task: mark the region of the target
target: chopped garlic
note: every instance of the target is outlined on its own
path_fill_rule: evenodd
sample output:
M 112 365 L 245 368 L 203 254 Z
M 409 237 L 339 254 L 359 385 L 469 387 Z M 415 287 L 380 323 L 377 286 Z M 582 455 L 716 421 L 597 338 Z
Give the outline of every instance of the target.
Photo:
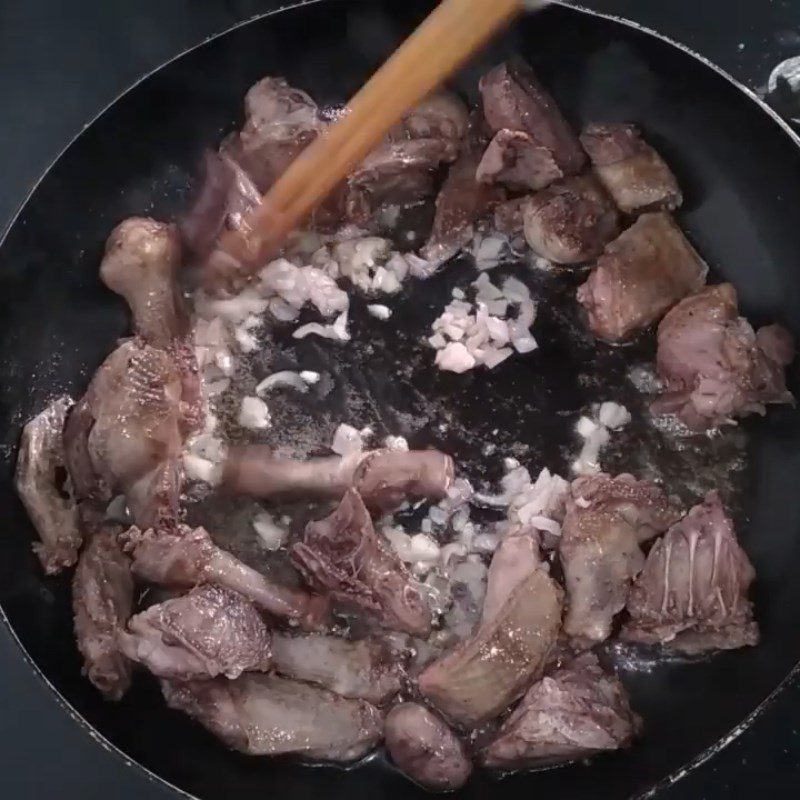
M 271 419 L 267 405 L 259 397 L 243 397 L 238 419 L 239 424 L 243 427 L 255 429 L 264 429 L 270 427 L 271 423 Z

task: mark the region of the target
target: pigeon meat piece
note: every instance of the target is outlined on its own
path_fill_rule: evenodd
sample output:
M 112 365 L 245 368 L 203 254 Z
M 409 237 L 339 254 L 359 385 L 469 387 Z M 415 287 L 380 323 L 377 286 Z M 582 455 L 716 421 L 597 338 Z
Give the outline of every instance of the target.
M 262 611 L 276 618 L 295 623 L 308 630 L 320 629 L 328 619 L 328 601 L 324 598 L 312 595 L 305 591 L 275 583 L 216 546 L 203 528 L 189 529 L 183 525 L 172 531 L 140 530 L 134 527 L 125 534 L 125 550 L 131 554 L 133 574 L 141 580 L 164 586 L 191 588 L 202 583 L 211 583 L 240 593 Z
M 476 223 L 490 212 L 492 208 L 502 197 L 502 192 L 496 188 L 480 183 L 476 177 L 476 170 L 481 159 L 480 151 L 473 146 L 468 146 L 450 169 L 436 200 L 436 207 L 433 225 L 429 239 L 420 252 L 421 256 L 432 265 L 429 269 L 434 269 L 456 255 L 473 241 Z
M 466 135 L 469 125 L 469 112 L 465 103 L 454 93 L 447 91 L 437 91 L 428 96 L 404 116 L 403 120 L 389 133 L 389 138 L 396 141 L 406 139 L 442 139 L 460 142 Z
M 183 712 L 197 721 L 231 748 L 248 755 L 267 756 L 294 754 L 318 761 L 351 762 L 364 756 L 377 745 L 383 734 L 383 717 L 379 710 L 365 701 L 344 698 L 324 689 L 272 675 L 257 673 L 246 673 L 235 680 L 219 679 L 186 682 L 162 681 L 162 691 L 169 707 Z
M 449 720 L 465 729 L 472 729 L 500 714 L 527 689 L 531 682 L 539 677 L 554 645 L 561 625 L 562 590 L 542 569 L 535 569 L 515 587 L 500 611 L 488 622 L 481 625 L 473 636 L 457 645 L 455 649 L 426 667 L 418 679 L 420 693 Z
M 108 357 L 93 378 L 85 396 L 69 415 L 64 431 L 65 458 L 77 499 L 106 503 L 119 493 L 125 494 L 134 523 L 143 527 L 174 523 L 177 518 L 181 481 L 180 459 L 185 429 L 181 401 L 183 383 L 181 373 L 173 357 L 164 350 L 128 339 Z
M 418 784 L 433 791 L 451 791 L 459 788 L 465 784 L 472 770 L 472 763 L 461 741 L 441 719 L 422 705 L 406 701 L 392 708 L 386 718 L 384 734 L 386 749 L 391 759 L 401 772 Z
M 119 539 L 119 526 L 100 523 L 98 518 L 97 524 L 85 525 L 88 542 L 81 555 L 72 582 L 72 596 L 76 641 L 84 661 L 83 672 L 105 697 L 112 700 L 119 700 L 129 688 L 131 680 L 131 663 L 119 647 L 118 635 L 125 627 L 132 612 L 134 600 L 134 583 L 129 559 L 123 552 Z
M 434 194 L 436 172 L 444 164 L 453 162 L 457 157 L 459 147 L 457 141 L 441 138 L 419 138 L 397 141 L 385 141 L 364 160 L 348 177 L 343 192 L 343 215 L 346 223 L 367 227 L 377 212 L 386 205 L 400 205 L 419 201 Z
M 576 647 L 590 646 L 603 641 L 610 635 L 614 616 L 625 607 L 631 584 L 644 566 L 645 561 L 640 545 L 668 528 L 680 518 L 680 512 L 659 487 L 649 481 L 637 481 L 632 475 L 621 475 L 615 478 L 601 474 L 573 481 L 559 545 L 559 551 L 567 594 L 567 610 L 564 621 L 564 631 Z
M 431 614 L 417 585 L 396 554 L 375 532 L 369 513 L 357 491 L 351 489 L 346 492 L 339 506 L 329 517 L 308 524 L 302 541 L 291 548 L 292 561 L 310 585 L 320 591 L 329 593 L 333 600 L 345 606 L 365 611 L 387 628 L 426 638 L 431 630 Z
M 368 638 L 355 641 L 329 635 L 297 635 L 274 633 L 272 639 L 272 661 L 274 669 L 282 675 L 300 681 L 317 684 L 344 697 L 365 700 L 375 705 L 380 705 L 398 693 L 401 688 L 402 670 L 396 653 L 380 638 Z
M 595 173 L 622 213 L 631 214 L 660 210 L 673 211 L 682 204 L 683 197 L 675 177 L 661 156 L 641 137 L 641 133 L 635 125 L 619 123 L 592 123 L 585 128 L 579 139 L 591 160 Z
M 245 671 L 267 671 L 270 666 L 270 634 L 258 611 L 242 594 L 216 585 L 201 585 L 185 595 L 151 606 L 130 619 L 127 630 L 119 633 L 119 646 L 128 658 L 145 666 L 157 677 L 183 681 L 215 677 L 221 675 L 234 680 Z
M 435 450 L 407 451 L 382 450 L 304 461 L 275 458 L 268 446 L 254 445 L 231 449 L 223 467 L 222 484 L 230 493 L 250 495 L 262 499 L 288 495 L 304 497 L 341 498 L 349 488 L 355 488 L 370 509 L 383 512 L 393 510 L 407 501 L 426 500 L 437 502 L 445 498 L 454 478 L 454 464 L 449 456 Z
M 760 637 L 747 594 L 755 575 L 753 567 L 737 541 L 732 521 L 726 513 L 717 492 L 710 492 L 703 503 L 693 508 L 685 518 L 673 526 L 650 550 L 646 563 L 631 591 L 627 606 L 630 619 L 623 627 L 622 638 L 634 642 L 663 645 L 665 649 L 690 655 L 756 645 Z
M 250 88 L 245 98 L 245 110 L 246 122 L 240 132 L 232 134 L 223 141 L 220 153 L 238 163 L 251 179 L 261 194 L 265 193 L 304 149 L 314 141 L 325 129 L 325 124 L 320 115 L 316 103 L 304 92 L 291 86 L 282 78 L 265 77 Z
M 57 399 L 24 426 L 20 443 L 15 474 L 15 488 L 41 541 L 32 545 L 47 575 L 55 574 L 76 564 L 83 537 L 79 525 L 77 506 L 61 485 L 66 475 L 63 430 L 73 400 L 65 396 Z
M 244 231 L 247 216 L 261 204 L 261 193 L 244 170 L 231 158 L 208 150 L 203 157 L 203 174 L 191 208 L 180 221 L 180 231 L 184 242 L 192 253 L 201 258 L 209 254 L 220 236 L 225 230 Z
M 535 146 L 548 152 L 559 174 L 553 174 L 553 179 L 579 173 L 585 166 L 587 159 L 578 139 L 553 99 L 540 83 L 529 66 L 520 59 L 513 59 L 494 68 L 481 79 L 479 87 L 482 98 L 483 110 L 488 125 L 494 134 L 504 130 L 521 132 L 528 135 Z
M 632 711 L 626 691 L 615 675 L 604 672 L 593 652 L 577 656 L 570 664 L 533 685 L 490 743 L 480 751 L 479 760 L 485 766 L 502 770 L 535 769 L 580 760 L 628 746 L 641 729 L 641 719 Z
M 528 192 L 543 189 L 558 179 L 563 178 L 564 174 L 555 161 L 551 150 L 538 144 L 528 133 L 517 130 L 502 129 L 496 133 L 483 154 L 476 171 L 476 179 L 480 184 L 501 185 L 513 192 Z
M 597 258 L 620 231 L 619 215 L 610 198 L 600 184 L 591 174 L 568 178 L 555 183 L 530 197 L 522 207 L 525 238 L 532 250 L 538 255 L 556 264 L 577 264 Z
M 655 322 L 671 307 L 686 296 L 701 290 L 705 284 L 708 268 L 668 213 L 645 213 L 628 229 L 606 247 L 587 281 L 578 289 L 577 298 L 586 310 L 591 330 L 601 339 L 612 342 L 624 340 Z
M 731 284 L 723 283 L 706 289 L 682 301 L 665 316 L 658 328 L 657 372 L 665 387 L 665 393 L 652 404 L 653 413 L 673 413 L 692 430 L 702 430 L 733 421 L 735 417 L 754 413 L 765 414 L 765 403 L 792 403 L 792 396 L 786 387 L 785 369 L 795 356 L 794 340 L 789 332 L 777 325 L 763 327 L 756 333 L 748 321 L 739 315 L 736 291 Z

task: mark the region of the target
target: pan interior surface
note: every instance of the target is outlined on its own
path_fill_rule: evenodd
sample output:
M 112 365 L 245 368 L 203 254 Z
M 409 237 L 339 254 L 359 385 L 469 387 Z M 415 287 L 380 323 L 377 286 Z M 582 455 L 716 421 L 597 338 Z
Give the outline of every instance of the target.
M 83 677 L 73 638 L 69 578 L 44 578 L 30 548 L 33 532 L 10 481 L 21 425 L 58 393 L 77 395 L 129 324 L 125 308 L 100 285 L 97 273 L 104 240 L 116 222 L 135 213 L 170 219 L 184 204 L 202 150 L 237 125 L 246 88 L 264 75 L 282 75 L 323 104 L 342 104 L 425 14 L 431 3 L 355 0 L 312 4 L 247 24 L 190 52 L 155 73 L 125 95 L 79 137 L 44 178 L 12 226 L 0 250 L 0 426 L 3 439 L 0 502 L 6 526 L 0 545 L 0 602 L 11 626 L 38 668 L 85 720 L 125 754 L 181 789 L 206 800 L 287 792 L 298 798 L 346 798 L 357 792 L 403 798 L 418 790 L 376 759 L 355 770 L 311 769 L 283 760 L 252 759 L 229 752 L 202 729 L 165 707 L 155 682 L 140 677 L 121 704 L 106 704 Z M 616 350 L 594 342 L 584 333 L 570 297 L 576 277 L 531 271 L 525 280 L 545 298 L 534 331 L 541 349 L 534 357 L 464 377 L 438 373 L 420 338 L 446 303 L 454 286 L 465 286 L 477 275 L 467 260 L 458 260 L 433 280 L 408 287 L 389 326 L 356 312 L 352 342 L 341 351 L 279 338 L 270 370 L 301 367 L 332 373 L 338 387 L 321 407 L 304 407 L 304 416 L 322 426 L 337 421 L 370 423 L 422 445 L 438 445 L 490 480 L 504 454 L 564 473 L 578 448 L 570 427 L 586 404 L 606 399 L 626 404 L 640 421 L 618 437 L 606 463 L 610 469 L 659 476 L 688 503 L 718 486 L 734 509 L 741 538 L 759 576 L 754 598 L 763 641 L 758 647 L 690 663 L 616 659 L 634 707 L 645 720 L 645 734 L 631 751 L 556 770 L 508 776 L 498 783 L 478 772 L 461 794 L 515 797 L 534 791 L 578 798 L 626 797 L 646 791 L 725 737 L 769 696 L 800 660 L 800 509 L 794 499 L 800 476 L 800 421 L 792 408 L 778 408 L 715 439 L 699 438 L 677 449 L 644 418 L 645 401 L 630 380 L 630 366 L 653 358 L 652 340 Z M 742 312 L 756 323 L 778 321 L 800 331 L 800 246 L 795 213 L 800 204 L 800 151 L 774 120 L 722 76 L 670 44 L 618 23 L 555 7 L 521 22 L 459 76 L 454 85 L 474 102 L 478 76 L 490 65 L 516 52 L 529 60 L 575 125 L 593 120 L 638 122 L 674 169 L 687 197 L 679 221 L 712 269 L 712 280 L 729 279 L 739 290 Z M 490 460 L 481 447 L 489 440 L 498 448 Z

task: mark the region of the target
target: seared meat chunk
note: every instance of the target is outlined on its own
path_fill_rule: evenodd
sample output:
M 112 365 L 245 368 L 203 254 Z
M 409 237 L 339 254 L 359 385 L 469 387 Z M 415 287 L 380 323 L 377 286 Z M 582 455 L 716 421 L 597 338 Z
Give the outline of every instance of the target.
M 132 556 L 134 574 L 141 580 L 160 585 L 185 588 L 191 588 L 202 583 L 212 583 L 240 593 L 263 611 L 278 618 L 295 622 L 308 629 L 317 629 L 327 617 L 328 605 L 324 598 L 314 596 L 304 591 L 275 583 L 215 545 L 204 528 L 191 529 L 180 526 L 172 531 L 143 531 L 133 528 L 125 534 L 125 548 Z
M 624 340 L 658 320 L 670 307 L 686 296 L 700 290 L 705 283 L 708 267 L 690 244 L 670 215 L 661 212 L 644 214 L 627 230 L 607 246 L 587 281 L 578 290 L 577 299 L 586 309 L 591 330 L 599 337 L 608 341 Z
M 320 116 L 316 103 L 304 92 L 291 86 L 282 78 L 267 77 L 256 83 L 247 93 L 245 100 L 246 122 L 241 131 L 228 137 L 222 144 L 221 154 L 229 156 L 243 168 L 253 181 L 261 193 L 265 193 L 295 159 L 324 129 L 325 125 Z
M 593 123 L 585 127 L 580 139 L 592 162 L 596 174 L 621 211 L 628 214 L 637 214 L 645 211 L 664 210 L 673 210 L 680 206 L 683 198 L 675 177 L 660 155 L 642 138 L 639 129 L 634 125 L 618 123 L 603 124 Z
M 527 134 L 536 146 L 548 151 L 560 173 L 552 178 L 569 176 L 579 173 L 586 164 L 586 156 L 577 137 L 561 113 L 553 99 L 540 83 L 529 66 L 519 59 L 515 59 L 494 68 L 482 78 L 479 85 L 486 121 L 495 134 L 503 130 L 517 131 Z
M 711 492 L 702 504 L 693 508 L 685 518 L 671 528 L 651 549 L 644 568 L 631 591 L 627 607 L 631 619 L 623 627 L 622 638 L 648 644 L 661 644 L 669 650 L 690 654 L 756 645 L 759 637 L 757 624 L 753 620 L 752 606 L 747 597 L 748 589 L 755 576 L 753 567 L 737 541 L 732 521 L 725 512 L 717 492 Z
M 515 588 L 535 570 L 541 565 L 540 540 L 538 532 L 532 528 L 520 528 L 505 535 L 494 552 L 487 577 L 487 590 L 483 605 L 482 623 L 491 622 L 500 612 Z
M 419 677 L 419 691 L 450 720 L 466 729 L 471 729 L 499 714 L 524 692 L 541 673 L 557 637 L 561 622 L 562 592 L 556 583 L 541 569 L 535 569 L 515 587 L 499 612 L 481 625 L 472 637 L 462 642 L 451 652 L 429 665 Z
M 176 282 L 176 275 L 181 259 L 180 239 L 177 227 L 148 218 L 133 217 L 125 220 L 113 230 L 107 241 L 105 253 L 100 269 L 100 277 L 107 287 L 124 298 L 132 311 L 134 331 L 153 347 L 168 349 L 174 341 L 188 334 L 188 320 Z
M 33 547 L 47 574 L 55 574 L 76 563 L 82 540 L 76 503 L 60 490 L 60 473 L 65 467 L 63 430 L 72 402 L 67 396 L 57 399 L 24 426 L 20 444 L 15 475 L 15 488 L 40 538 Z
M 523 234 L 524 230 L 524 220 L 523 213 L 529 198 L 526 196 L 516 198 L 499 203 L 494 210 L 494 225 L 497 231 L 510 237 Z
M 462 743 L 443 721 L 423 706 L 416 703 L 403 703 L 392 708 L 386 718 L 384 737 L 387 750 L 392 760 L 403 773 L 420 785 L 431 790 L 446 791 L 458 789 L 465 784 L 472 770 L 472 764 Z
M 554 183 L 547 188 L 535 194 L 522 206 L 525 238 L 534 252 L 556 264 L 573 264 L 588 261 L 600 255 L 608 243 L 616 237 L 620 230 L 618 214 L 610 199 L 592 175 L 582 175 Z
M 447 91 L 438 91 L 431 94 L 405 115 L 401 123 L 389 134 L 392 140 L 411 139 L 444 139 L 458 142 L 465 137 L 469 123 L 469 112 L 463 101 L 454 93 Z
M 219 236 L 226 230 L 244 231 L 246 216 L 261 204 L 261 194 L 246 172 L 231 158 L 207 150 L 203 160 L 203 175 L 192 206 L 180 222 L 180 229 L 183 240 L 191 251 L 201 257 L 208 255 L 213 248 Z
M 407 500 L 426 499 L 436 501 L 443 499 L 453 480 L 454 466 L 449 456 L 434 450 L 404 452 L 383 450 L 349 456 L 314 459 L 305 462 L 274 458 L 269 448 L 259 445 L 232 449 L 224 465 L 222 483 L 229 491 L 265 498 L 283 495 L 294 495 L 339 498 L 350 488 L 355 488 L 369 507 L 383 512 L 397 507 Z
M 215 585 L 202 585 L 182 596 L 152 606 L 130 619 L 127 632 L 120 633 L 119 640 L 122 651 L 132 660 L 144 664 L 156 677 L 183 680 L 211 678 L 221 675 L 234 679 L 244 672 L 268 670 L 270 663 L 270 633 L 255 607 L 239 593 Z
M 679 518 L 679 513 L 661 489 L 650 482 L 635 480 L 631 475 L 621 475 L 616 478 L 602 474 L 573 481 L 559 545 L 559 550 L 567 592 L 567 609 L 563 630 L 578 646 L 591 645 L 604 640 L 610 635 L 613 617 L 625 607 L 631 583 L 644 566 L 644 556 L 639 545 L 666 529 Z
M 550 149 L 537 143 L 529 134 L 519 130 L 502 129 L 498 131 L 484 152 L 476 171 L 477 181 L 482 184 L 499 184 L 517 192 L 536 191 L 563 177 L 564 174 L 556 162 Z
M 436 200 L 436 210 L 431 235 L 419 254 L 436 268 L 472 242 L 476 223 L 489 212 L 493 204 L 502 198 L 498 190 L 479 182 L 476 177 L 476 170 L 480 161 L 480 152 L 474 147 L 468 147 L 452 166 Z
M 76 640 L 84 661 L 84 672 L 89 679 L 108 699 L 119 700 L 129 688 L 131 679 L 131 664 L 119 647 L 118 635 L 124 628 L 132 612 L 134 597 L 134 585 L 129 560 L 122 550 L 119 540 L 119 529 L 112 525 L 104 525 L 92 531 L 86 531 L 92 535 L 81 555 L 72 583 L 72 595 Z
M 564 667 L 534 684 L 491 742 L 480 754 L 480 760 L 486 766 L 506 770 L 544 767 L 587 758 L 602 752 L 611 751 L 627 746 L 641 728 L 641 720 L 631 709 L 627 693 L 617 677 L 603 671 L 594 653 L 584 653 Z
M 767 326 L 755 332 L 747 320 L 739 316 L 736 291 L 731 284 L 725 283 L 707 288 L 698 294 L 684 299 L 665 316 L 658 328 L 657 371 L 667 390 L 653 405 L 654 413 L 675 413 L 690 429 L 701 430 L 732 421 L 734 417 L 763 412 L 765 404 L 792 402 L 792 397 L 785 385 L 785 367 L 794 359 L 794 343 L 790 334 L 779 326 Z
M 328 592 L 335 601 L 368 612 L 388 628 L 426 637 L 431 631 L 431 614 L 416 584 L 394 552 L 375 533 L 369 513 L 356 490 L 348 490 L 337 509 L 327 518 L 310 523 L 306 528 L 303 542 L 295 544 L 291 550 L 292 560 L 309 583 L 320 591 Z
M 162 681 L 162 690 L 168 705 L 191 716 L 230 747 L 248 755 L 266 755 L 297 754 L 313 760 L 345 762 L 357 760 L 371 750 L 381 738 L 383 721 L 380 711 L 365 701 L 343 698 L 326 690 L 275 676 L 256 673 L 247 673 L 235 680 L 219 679 L 183 682 Z
M 275 633 L 272 640 L 273 665 L 275 670 L 286 677 L 320 685 L 344 697 L 366 700 L 371 703 L 379 705 L 397 693 L 401 687 L 401 672 L 397 657 L 386 643 L 375 637 L 354 641 L 328 635 L 295 635 Z

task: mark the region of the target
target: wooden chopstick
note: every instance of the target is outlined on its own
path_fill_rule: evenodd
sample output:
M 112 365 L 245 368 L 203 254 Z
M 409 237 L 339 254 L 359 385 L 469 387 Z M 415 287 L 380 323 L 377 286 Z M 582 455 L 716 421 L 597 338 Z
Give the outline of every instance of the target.
M 308 217 L 313 211 L 379 143 L 404 114 L 440 85 L 489 39 L 527 6 L 535 5 L 529 0 L 444 0 L 355 96 L 348 105 L 348 113 L 334 124 L 299 156 L 266 194 L 261 205 L 250 217 L 241 231 L 229 231 L 221 238 L 220 247 L 252 271 L 259 267 L 264 258 L 277 251 L 285 237 Z

